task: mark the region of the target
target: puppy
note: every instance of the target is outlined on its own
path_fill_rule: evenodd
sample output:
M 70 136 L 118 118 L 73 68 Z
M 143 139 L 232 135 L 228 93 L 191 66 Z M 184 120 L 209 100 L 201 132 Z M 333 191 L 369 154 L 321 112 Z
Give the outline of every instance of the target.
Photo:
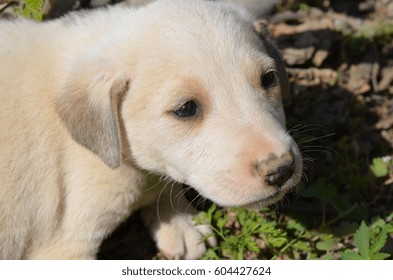
M 0 225 L 0 259 L 94 259 L 101 242 L 134 210 L 143 207 L 159 249 L 170 258 L 198 259 L 206 249 L 200 241 L 201 234 L 210 230 L 207 226 L 194 227 L 187 201 L 172 202 L 174 197 L 182 197 L 176 187 L 159 177 L 192 186 L 203 196 L 225 207 L 261 207 L 277 201 L 297 184 L 302 175 L 302 159 L 296 144 L 286 131 L 281 95 L 289 90 L 285 70 L 274 45 L 254 30 L 252 18 L 247 12 L 232 5 L 214 2 L 189 0 L 162 0 L 138 9 L 118 7 L 70 15 L 59 20 L 37 23 L 22 20 L 0 23 Z
M 121 2 L 127 5 L 130 5 L 134 7 L 145 5 L 156 0 L 63 0 L 61 1 L 55 1 L 52 8 L 49 1 L 45 1 L 44 13 L 47 19 L 51 19 L 56 18 L 63 15 L 73 9 L 81 8 L 94 7 L 99 7 L 104 5 L 116 3 Z M 262 1 L 258 0 L 210 0 L 212 1 L 229 2 L 236 3 L 247 9 L 256 16 L 266 16 L 273 11 L 275 7 L 282 1 L 280 0 L 266 0 Z

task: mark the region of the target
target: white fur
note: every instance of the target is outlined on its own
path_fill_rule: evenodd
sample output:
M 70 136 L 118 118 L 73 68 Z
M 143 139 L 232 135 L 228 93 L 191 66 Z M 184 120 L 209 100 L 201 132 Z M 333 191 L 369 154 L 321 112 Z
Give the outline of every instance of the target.
M 220 3 L 186 0 L 163 0 L 139 9 L 116 7 L 85 13 L 77 13 L 58 20 L 40 24 L 24 20 L 0 23 L 0 182 L 0 259 L 93 259 L 103 239 L 134 210 L 143 206 L 155 208 L 157 195 L 172 189 L 164 182 L 157 182 L 155 174 L 191 185 L 203 195 L 224 206 L 242 206 L 263 205 L 271 202 L 292 188 L 300 178 L 302 170 L 301 158 L 296 145 L 286 131 L 280 95 L 287 87 L 284 69 L 272 45 L 265 38 L 259 39 L 252 26 L 252 18 L 244 11 Z M 166 207 L 159 210 L 166 223 L 154 217 L 154 211 L 144 216 L 152 221 L 152 233 L 160 249 L 173 258 L 199 258 L 206 248 L 197 241 L 206 228 L 193 227 L 189 213 L 181 215 L 185 208 Z M 264 183 L 263 175 L 256 175 L 252 167 L 255 162 L 263 162 L 272 154 L 279 157 L 289 151 L 293 153 L 296 166 L 295 174 L 279 190 Z M 188 120 L 179 120 L 170 112 L 189 99 L 196 100 L 201 107 L 201 116 Z M 260 87 L 260 74 L 270 70 L 278 72 L 279 84 L 270 90 Z M 174 231 L 185 241 L 177 247 L 172 245 Z

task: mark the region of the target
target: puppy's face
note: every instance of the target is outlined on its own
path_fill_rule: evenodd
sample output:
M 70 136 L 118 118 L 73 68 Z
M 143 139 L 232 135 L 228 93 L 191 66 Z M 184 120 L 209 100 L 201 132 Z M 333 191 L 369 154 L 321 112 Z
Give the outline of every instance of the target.
M 287 90 L 287 83 L 285 71 L 281 61 L 268 41 L 260 38 L 251 25 L 242 24 L 235 30 L 226 30 L 219 26 L 209 32 L 205 28 L 182 26 L 187 32 L 179 31 L 175 34 L 156 34 L 154 44 L 160 46 L 159 50 L 152 46 L 145 46 L 138 57 L 142 62 L 136 69 L 130 88 L 130 93 L 124 101 L 122 112 L 133 159 L 141 168 L 169 176 L 179 182 L 192 186 L 202 195 L 223 206 L 260 206 L 277 201 L 286 192 L 299 182 L 302 171 L 302 163 L 299 151 L 295 143 L 286 131 L 284 114 L 281 101 L 281 93 Z
M 117 57 L 110 60 L 109 53 L 105 61 L 96 61 L 94 53 L 84 57 L 85 61 L 76 65 L 75 70 L 66 83 L 66 90 L 57 100 L 57 108 L 60 116 L 76 141 L 85 146 L 101 157 L 110 167 L 117 167 L 124 158 L 131 158 L 140 168 L 170 177 L 177 181 L 192 186 L 203 196 L 223 206 L 261 206 L 277 201 L 300 180 L 302 171 L 302 160 L 296 144 L 286 131 L 281 95 L 288 88 L 285 69 L 274 46 L 264 37 L 257 34 L 250 21 L 244 13 L 212 2 L 194 1 L 176 1 L 176 5 L 172 5 L 172 1 L 159 1 L 152 5 L 157 12 L 146 16 L 143 36 L 132 38 L 132 46 L 127 46 L 127 40 L 116 45 L 122 47 L 111 53 Z M 88 77 L 89 73 L 95 73 L 94 78 Z

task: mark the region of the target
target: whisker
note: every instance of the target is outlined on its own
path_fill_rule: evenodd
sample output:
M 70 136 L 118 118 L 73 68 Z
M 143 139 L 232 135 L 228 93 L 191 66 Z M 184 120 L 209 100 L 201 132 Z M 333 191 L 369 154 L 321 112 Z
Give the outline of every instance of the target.
M 164 181 L 165 180 L 161 179 L 161 177 L 157 180 L 159 181 L 152 186 L 146 189 L 144 189 L 143 188 L 142 193 L 147 192 L 151 190 L 156 187 Z
M 318 136 L 307 135 L 308 133 L 312 133 L 320 128 L 326 128 L 322 125 L 318 124 L 309 124 L 311 125 L 299 126 L 295 126 L 295 129 L 290 130 L 292 136 L 296 141 L 303 159 L 304 166 L 303 167 L 302 179 L 306 182 L 310 181 L 309 175 L 315 174 L 320 165 L 316 164 L 317 160 L 313 155 L 320 154 L 324 154 L 330 156 L 335 155 L 339 155 L 335 150 L 327 146 L 314 144 L 319 140 L 328 138 L 333 136 L 337 133 L 329 133 L 324 135 Z
M 302 176 L 306 182 L 309 182 L 309 179 L 306 173 L 303 173 Z
M 181 213 L 178 209 L 178 203 L 176 208 L 175 205 L 173 203 L 172 196 L 174 187 L 176 183 L 177 182 L 173 181 L 171 186 L 170 195 L 169 197 L 171 206 L 174 211 L 179 214 L 183 214 L 185 213 Z
M 199 199 L 196 204 L 196 207 L 194 208 L 197 208 L 201 206 L 202 208 L 203 209 L 207 200 L 207 199 L 200 195 L 199 194 Z M 203 207 L 202 205 L 203 203 Z
M 129 160 L 132 159 L 132 155 L 130 155 L 130 156 L 125 158 L 120 161 L 120 163 L 124 163 Z
M 303 144 L 315 141 L 326 138 L 330 137 L 336 134 L 337 133 L 331 133 L 321 136 L 317 137 L 313 137 L 310 139 L 304 139 L 299 141 L 298 144 L 302 145 Z
M 191 187 L 189 186 L 185 187 L 187 188 L 183 188 L 183 190 L 182 190 L 175 196 L 174 200 L 177 200 L 176 206 L 179 207 L 180 199 L 184 196 L 186 195 L 187 191 L 191 189 Z
M 180 193 L 179 191 L 175 197 L 175 199 L 177 199 L 182 196 L 185 195 L 186 192 L 190 189 L 191 189 L 191 187 L 187 185 L 186 186 L 188 187 L 184 187 L 182 191 L 181 189 Z
M 161 222 L 159 211 L 159 206 L 161 197 L 165 189 L 171 181 L 168 181 L 161 190 L 158 196 L 156 206 L 156 212 L 158 220 Z
M 288 132 L 291 136 L 295 138 L 298 137 L 305 135 L 310 132 L 315 131 L 316 131 L 321 128 L 325 128 L 321 125 L 313 124 L 311 124 L 299 128 L 294 131 L 288 131 Z M 315 127 L 315 126 L 319 126 L 320 127 Z
M 327 146 L 317 145 L 304 145 L 306 146 L 301 146 L 300 145 L 299 150 L 303 151 L 301 150 L 305 150 L 309 148 L 314 148 L 324 150 L 336 151 L 335 150 Z
M 195 200 L 200 198 L 201 196 L 199 193 L 193 200 L 189 202 L 188 206 L 186 207 L 185 212 L 185 214 L 190 207 L 191 206 L 192 206 Z
M 302 127 L 302 125 L 300 124 L 298 124 L 294 126 L 289 129 L 288 128 L 288 133 L 292 135 L 294 132 L 294 134 L 298 132 Z
M 332 152 L 333 151 L 318 149 L 313 149 L 312 148 L 305 150 L 301 150 L 302 155 L 303 154 L 312 153 L 321 153 L 330 154 L 331 156 Z
M 309 162 L 312 163 L 316 161 L 317 160 L 313 158 L 303 157 L 303 162 L 305 163 Z

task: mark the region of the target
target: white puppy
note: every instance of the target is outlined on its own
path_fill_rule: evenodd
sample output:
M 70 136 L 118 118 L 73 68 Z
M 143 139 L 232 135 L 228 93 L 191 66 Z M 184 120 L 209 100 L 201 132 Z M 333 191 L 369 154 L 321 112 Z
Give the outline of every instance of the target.
M 171 187 L 165 187 L 165 182 L 155 182 L 155 174 L 192 186 L 203 196 L 223 206 L 262 206 L 277 201 L 299 181 L 302 173 L 302 160 L 296 145 L 285 129 L 285 120 L 280 95 L 287 90 L 286 74 L 275 47 L 253 29 L 253 19 L 244 11 L 228 4 L 191 0 L 162 0 L 138 9 L 116 7 L 85 13 L 79 13 L 45 23 L 35 23 L 23 20 L 0 23 L 0 258 L 5 259 L 85 259 L 94 258 L 103 239 L 109 234 L 135 209 L 147 205 L 146 216 L 159 249 L 171 258 L 199 258 L 206 248 L 199 240 L 206 227 L 194 228 L 190 213 L 179 213 L 163 198 L 170 195 Z M 179 203 L 182 212 L 188 207 L 185 201 Z M 157 205 L 157 193 L 165 193 Z

